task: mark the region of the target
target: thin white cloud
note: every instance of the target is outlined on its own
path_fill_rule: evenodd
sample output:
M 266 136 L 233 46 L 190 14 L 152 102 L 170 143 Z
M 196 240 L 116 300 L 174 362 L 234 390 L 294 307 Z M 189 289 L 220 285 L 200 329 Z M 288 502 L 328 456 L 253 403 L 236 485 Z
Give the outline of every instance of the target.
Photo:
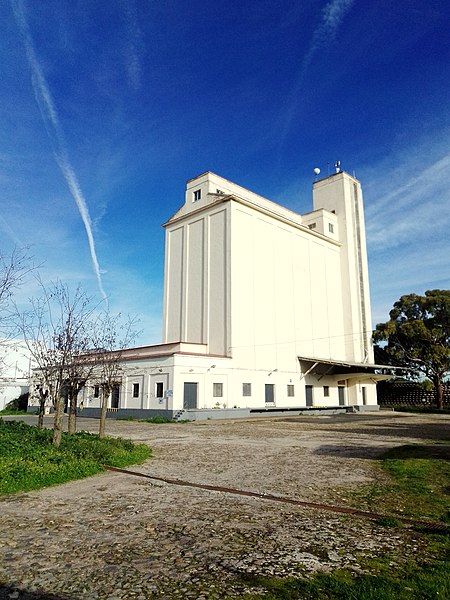
M 11 0 L 12 8 L 22 36 L 26 51 L 27 58 L 31 69 L 32 83 L 36 99 L 49 136 L 54 146 L 55 159 L 62 173 L 78 209 L 84 225 L 88 239 L 92 263 L 101 295 L 106 301 L 107 297 L 103 287 L 101 273 L 96 253 L 94 237 L 92 231 L 92 224 L 87 205 L 76 176 L 69 159 L 67 146 L 64 135 L 53 100 L 44 75 L 36 55 L 22 0 Z
M 321 15 L 321 19 L 313 34 L 311 42 L 302 60 L 297 78 L 291 94 L 287 109 L 284 116 L 280 144 L 282 147 L 286 138 L 297 108 L 299 97 L 306 73 L 308 69 L 319 50 L 332 43 L 345 16 L 348 12 L 353 4 L 354 0 L 332 0 L 324 6 Z
M 14 243 L 17 247 L 23 248 L 26 246 L 20 238 L 16 235 L 14 231 L 6 220 L 1 214 L 0 217 L 0 229 L 4 231 L 10 238 Z M 4 249 L 3 247 L 2 250 Z
M 380 163 L 371 166 L 362 177 L 366 210 L 366 228 L 372 296 L 372 311 L 374 323 L 385 321 L 393 304 L 401 295 L 413 292 L 423 294 L 425 290 L 439 288 L 447 290 L 450 286 L 450 244 L 448 234 L 450 227 L 450 154 L 446 143 L 438 139 L 413 140 L 400 151 L 391 153 Z
M 317 53 L 322 47 L 330 44 L 334 39 L 337 33 L 339 27 L 344 17 L 353 4 L 354 0 L 331 0 L 324 8 L 322 12 L 322 18 L 313 35 L 312 41 L 308 50 L 304 57 L 300 74 L 301 79 Z
M 137 91 L 141 86 L 141 66 L 140 55 L 142 51 L 143 44 L 142 37 L 142 31 L 139 25 L 136 6 L 134 0 L 122 0 L 122 6 L 125 16 L 126 34 L 125 51 L 124 49 L 125 66 L 129 82 L 133 90 Z
M 447 188 L 450 177 L 450 151 L 449 153 L 430 164 L 424 166 L 419 172 L 417 169 L 411 170 L 407 181 L 399 187 L 395 186 L 391 186 L 391 190 L 381 198 L 369 209 L 374 217 L 383 213 L 387 207 L 391 207 L 394 203 L 397 208 L 407 206 L 411 206 L 412 200 L 420 198 L 430 194 L 437 185 L 445 184 Z
M 448 209 L 450 202 L 450 153 L 419 169 L 405 170 L 406 181 L 402 180 L 398 181 L 394 174 L 390 173 L 383 169 L 383 178 L 391 183 L 390 189 L 376 198 L 366 209 L 367 235 L 369 245 L 374 248 L 394 248 L 402 244 L 410 242 L 414 236 L 416 241 L 425 240 L 429 237 L 431 230 L 435 234 L 444 232 L 450 225 L 450 215 Z

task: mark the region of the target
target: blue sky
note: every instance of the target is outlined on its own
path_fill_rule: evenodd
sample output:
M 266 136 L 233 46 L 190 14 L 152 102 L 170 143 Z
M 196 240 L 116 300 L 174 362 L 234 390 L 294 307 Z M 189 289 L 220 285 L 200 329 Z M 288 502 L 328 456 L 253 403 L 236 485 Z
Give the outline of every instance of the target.
M 326 174 L 338 158 L 343 168 L 360 179 L 364 192 L 374 324 L 387 318 L 392 304 L 401 294 L 450 287 L 450 101 L 449 4 L 440 0 L 397 2 L 390 0 L 261 0 L 257 2 L 182 0 L 13 0 L 0 3 L 0 249 L 8 251 L 15 245 L 30 245 L 45 282 L 59 278 L 109 300 L 111 310 L 140 315 L 143 332 L 139 344 L 161 342 L 164 256 L 164 232 L 161 226 L 184 202 L 185 181 L 208 169 L 300 213 L 310 212 L 314 166 Z M 21 294 L 27 297 L 37 292 L 31 284 Z

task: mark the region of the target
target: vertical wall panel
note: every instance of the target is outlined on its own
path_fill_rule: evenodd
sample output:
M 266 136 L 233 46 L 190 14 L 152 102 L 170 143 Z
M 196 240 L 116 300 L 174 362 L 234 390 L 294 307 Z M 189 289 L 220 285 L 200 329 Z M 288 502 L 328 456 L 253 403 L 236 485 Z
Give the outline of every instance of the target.
M 312 343 L 313 355 L 320 358 L 329 356 L 329 336 L 330 332 L 328 319 L 327 300 L 326 265 L 325 256 L 325 249 L 323 244 L 312 241 L 310 244 L 310 267 L 311 295 Z
M 188 224 L 187 255 L 186 296 L 186 332 L 185 339 L 190 342 L 201 343 L 204 341 L 203 336 L 204 292 L 204 219 Z
M 254 216 L 236 207 L 233 213 L 232 220 L 231 290 L 231 306 L 232 316 L 231 320 L 233 345 L 231 349 L 232 356 L 241 364 L 249 368 L 255 368 L 254 358 L 255 328 L 255 301 L 254 284 L 255 263 L 254 242 L 254 229 L 255 221 Z
M 168 233 L 169 238 L 168 245 L 169 258 L 168 262 L 167 283 L 167 299 L 166 342 L 172 342 L 181 341 L 182 337 L 182 318 L 183 296 L 183 251 L 184 233 L 183 226 Z
M 208 308 L 209 314 L 209 351 L 212 353 L 223 354 L 227 354 L 227 337 L 226 333 L 227 325 L 227 300 L 228 296 L 227 281 L 227 267 L 229 258 L 227 251 L 227 240 L 226 211 L 224 210 L 209 216 L 209 304 Z
M 271 222 L 255 217 L 255 243 L 254 247 L 255 257 L 254 271 L 255 301 L 254 309 L 255 315 L 255 360 L 259 368 L 271 370 L 275 368 L 276 354 L 276 306 L 275 297 L 277 293 L 275 286 L 275 282 L 274 227 Z

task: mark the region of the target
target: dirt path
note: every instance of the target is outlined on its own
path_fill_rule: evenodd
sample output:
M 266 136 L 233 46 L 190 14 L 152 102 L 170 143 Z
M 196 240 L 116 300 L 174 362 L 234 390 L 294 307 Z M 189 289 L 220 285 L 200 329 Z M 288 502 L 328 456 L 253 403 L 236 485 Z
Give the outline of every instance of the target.
M 410 532 L 381 528 L 372 521 L 258 499 L 176 486 L 116 473 L 106 473 L 96 477 L 32 493 L 7 497 L 0 501 L 0 580 L 4 585 L 0 598 L 44 598 L 52 594 L 76 599 L 222 598 L 226 595 L 240 597 L 247 589 L 240 574 L 290 575 L 346 566 L 358 573 L 361 559 L 386 553 L 406 558 L 420 546 L 420 539 Z M 109 420 L 108 433 L 147 443 L 153 447 L 154 458 L 134 469 L 155 476 L 292 497 L 301 500 L 347 504 L 353 489 L 380 476 L 374 458 L 386 449 L 406 443 L 450 440 L 450 416 L 422 417 L 392 413 L 338 417 L 316 417 L 238 422 L 211 422 L 174 425 L 157 425 Z M 96 431 L 97 422 L 83 418 L 79 428 Z

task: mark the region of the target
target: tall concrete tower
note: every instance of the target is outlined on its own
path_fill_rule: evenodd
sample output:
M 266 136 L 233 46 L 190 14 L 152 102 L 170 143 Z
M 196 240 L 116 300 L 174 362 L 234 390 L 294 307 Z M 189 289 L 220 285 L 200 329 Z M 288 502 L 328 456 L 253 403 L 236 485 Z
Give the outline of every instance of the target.
M 361 186 L 359 181 L 342 170 L 313 184 L 313 197 L 314 209 L 325 209 L 335 214 L 337 218 L 339 231 L 339 238 L 342 245 L 340 253 L 343 303 L 347 308 L 344 313 L 345 325 L 345 331 L 349 333 L 346 341 L 347 355 L 350 360 L 363 363 L 373 363 L 373 350 L 371 341 L 372 329 L 369 287 L 368 264 L 367 256 L 363 207 Z

